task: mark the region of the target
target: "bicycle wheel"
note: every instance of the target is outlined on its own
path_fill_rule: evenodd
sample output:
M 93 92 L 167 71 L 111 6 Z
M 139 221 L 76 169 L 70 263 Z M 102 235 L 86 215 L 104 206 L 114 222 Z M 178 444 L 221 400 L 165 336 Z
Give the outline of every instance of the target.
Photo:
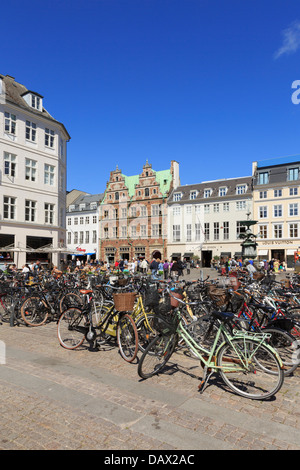
M 14 300 L 13 296 L 9 294 L 2 294 L 0 300 L 0 317 L 3 322 L 10 322 L 11 314 L 11 309 L 13 308 Z
M 298 366 L 299 364 L 298 360 L 296 360 L 297 355 L 297 350 L 299 350 L 299 346 L 292 335 L 286 331 L 276 328 L 267 327 L 262 329 L 263 332 L 271 334 L 268 344 L 275 349 L 276 349 L 283 363 L 284 367 L 284 374 L 287 376 L 292 374 Z
M 154 320 L 155 314 L 153 313 L 148 313 L 145 315 L 143 315 L 137 319 L 136 324 L 137 329 L 138 333 L 138 347 L 141 352 L 144 352 L 149 343 L 150 343 L 157 334 L 157 332 L 154 327 Z
M 135 323 L 131 317 L 127 314 L 123 314 L 119 319 L 116 333 L 117 337 L 117 341 L 120 353 L 124 360 L 128 362 L 132 362 L 136 358 L 138 349 L 138 336 L 137 329 Z
M 236 338 L 231 341 L 231 344 L 225 343 L 218 352 L 217 357 L 217 365 L 221 376 L 225 384 L 235 393 L 246 398 L 257 400 L 264 400 L 269 398 L 276 394 L 280 389 L 284 380 L 284 372 L 277 356 L 267 345 L 256 342 L 252 339 Z
M 85 327 L 86 319 L 81 310 L 78 308 L 73 307 L 64 311 L 60 317 L 57 326 L 57 333 L 60 344 L 66 349 L 72 350 L 77 348 L 82 345 L 84 341 L 87 328 Z
M 24 300 L 21 306 L 21 314 L 22 318 L 26 325 L 33 326 L 40 326 L 46 322 L 49 314 L 49 310 L 44 300 L 38 296 L 31 296 Z
M 68 292 L 62 297 L 59 303 L 59 307 L 60 313 L 62 313 L 69 308 L 74 307 L 81 308 L 83 305 L 83 299 L 77 294 L 73 292 Z
M 146 379 L 154 375 L 159 373 L 164 367 L 172 355 L 174 351 L 177 344 L 178 336 L 177 334 L 174 334 L 170 336 L 165 336 L 159 335 L 155 337 L 147 347 L 141 357 L 138 364 L 138 374 L 141 378 Z

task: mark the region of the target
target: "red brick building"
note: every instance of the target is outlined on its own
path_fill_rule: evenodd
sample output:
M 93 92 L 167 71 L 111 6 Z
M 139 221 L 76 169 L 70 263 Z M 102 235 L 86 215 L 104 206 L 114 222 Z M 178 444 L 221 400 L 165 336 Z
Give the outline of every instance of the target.
M 114 262 L 121 259 L 133 260 L 139 258 L 145 258 L 150 261 L 153 257 L 166 260 L 167 252 L 167 200 L 170 192 L 180 184 L 179 175 L 179 164 L 175 161 L 171 161 L 170 170 L 155 171 L 147 161 L 139 175 L 125 176 L 118 167 L 110 173 L 110 178 L 107 184 L 101 205 L 99 258 L 104 261 Z

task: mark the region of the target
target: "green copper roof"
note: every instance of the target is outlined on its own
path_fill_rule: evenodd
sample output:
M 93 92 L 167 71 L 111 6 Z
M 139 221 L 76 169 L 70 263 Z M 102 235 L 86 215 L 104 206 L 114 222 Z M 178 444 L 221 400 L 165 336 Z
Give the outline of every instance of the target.
M 161 192 L 163 196 L 167 196 L 171 186 L 172 178 L 171 170 L 169 168 L 168 170 L 154 171 L 156 181 L 158 182 L 160 188 L 160 192 Z M 139 175 L 127 176 L 123 174 L 122 175 L 124 178 L 124 182 L 128 190 L 129 197 L 132 198 L 135 194 L 135 187 L 139 182 Z M 104 204 L 104 197 L 101 203 Z M 106 188 L 105 195 L 107 190 L 109 188 Z

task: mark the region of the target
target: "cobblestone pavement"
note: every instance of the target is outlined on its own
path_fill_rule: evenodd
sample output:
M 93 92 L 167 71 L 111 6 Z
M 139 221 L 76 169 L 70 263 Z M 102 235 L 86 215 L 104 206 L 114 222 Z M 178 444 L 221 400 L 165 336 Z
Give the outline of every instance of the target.
M 217 449 L 232 450 L 269 450 L 273 449 L 300 450 L 300 413 L 298 404 L 300 389 L 300 373 L 298 369 L 294 376 L 286 378 L 283 387 L 273 400 L 265 402 L 250 401 L 237 396 L 228 391 L 217 377 L 213 377 L 203 394 L 199 394 L 198 387 L 202 372 L 198 362 L 183 351 L 174 355 L 164 373 L 145 381 L 141 380 L 137 373 L 137 362 L 130 364 L 123 361 L 115 344 L 104 346 L 97 352 L 89 351 L 85 342 L 79 350 L 67 351 L 59 345 L 56 332 L 56 324 L 52 322 L 43 326 L 34 328 L 22 326 L 12 328 L 7 324 L 0 325 L 0 339 L 5 346 L 6 362 L 0 366 L 0 417 L 0 450 L 17 450 L 96 449 L 116 451 L 151 450 L 167 451 Z

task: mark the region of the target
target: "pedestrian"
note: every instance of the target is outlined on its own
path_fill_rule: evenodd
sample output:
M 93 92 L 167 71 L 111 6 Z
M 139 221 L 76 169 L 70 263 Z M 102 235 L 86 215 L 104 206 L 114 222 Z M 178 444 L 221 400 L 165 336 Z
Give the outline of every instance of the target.
M 165 280 L 169 278 L 169 264 L 167 260 L 166 259 L 163 265 L 164 278 Z
M 153 258 L 152 263 L 151 261 L 150 267 L 152 274 L 152 275 L 156 275 L 158 270 L 158 264 L 157 260 Z

